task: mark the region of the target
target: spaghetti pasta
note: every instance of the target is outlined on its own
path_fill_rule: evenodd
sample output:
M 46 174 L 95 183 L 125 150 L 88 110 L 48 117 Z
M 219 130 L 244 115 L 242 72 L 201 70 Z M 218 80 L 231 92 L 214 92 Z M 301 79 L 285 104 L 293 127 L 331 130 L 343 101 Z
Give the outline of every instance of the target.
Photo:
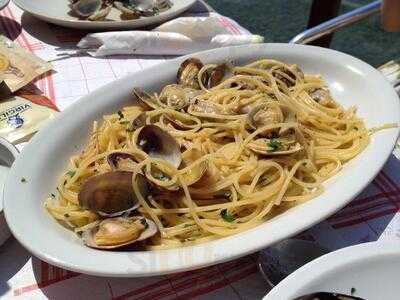
M 44 205 L 54 218 L 79 233 L 97 225 L 105 217 L 96 211 L 83 206 L 79 196 L 85 183 L 96 176 L 118 170 L 129 171 L 131 187 L 129 191 L 137 202 L 137 208 L 127 214 L 141 215 L 156 223 L 158 233 L 143 242 L 147 249 L 165 249 L 201 243 L 247 230 L 274 216 L 282 209 L 298 205 L 323 193 L 322 182 L 340 171 L 342 165 L 360 153 L 369 143 L 369 133 L 362 120 L 356 116 L 356 107 L 344 108 L 334 101 L 321 77 L 304 74 L 297 66 L 270 59 L 262 59 L 240 67 L 228 65 L 203 65 L 198 61 L 186 62 L 184 67 L 192 67 L 191 72 L 179 71 L 180 76 L 193 76 L 164 87 L 160 94 L 149 95 L 137 92 L 141 105 L 134 105 L 124 108 L 117 113 L 105 116 L 102 123 L 94 122 L 89 143 L 81 153 L 71 158 L 69 170 L 60 179 L 57 197 L 49 197 Z M 164 155 L 154 154 L 154 148 L 148 149 L 140 141 L 141 132 L 145 126 L 156 126 L 162 133 L 153 132 L 149 140 L 155 143 L 165 143 L 163 151 L 172 149 L 171 141 L 164 139 L 164 133 L 173 138 L 178 145 L 180 162 L 176 165 Z M 145 177 L 150 193 L 144 193 L 137 180 L 138 176 Z M 118 152 L 120 159 L 110 164 L 110 156 Z

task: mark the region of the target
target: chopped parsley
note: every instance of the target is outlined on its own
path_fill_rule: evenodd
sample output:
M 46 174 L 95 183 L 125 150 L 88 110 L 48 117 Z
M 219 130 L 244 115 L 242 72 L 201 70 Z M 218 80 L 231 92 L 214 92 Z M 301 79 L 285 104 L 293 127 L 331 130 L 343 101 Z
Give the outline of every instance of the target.
M 76 173 L 76 171 L 71 170 L 67 172 L 66 175 L 71 176 L 69 177 L 73 177 Z
M 193 226 L 193 224 L 184 224 L 184 228 L 187 228 Z
M 120 121 L 119 124 L 123 125 L 127 125 L 131 122 L 127 121 Z
M 119 110 L 117 113 L 118 113 L 119 119 L 120 120 L 124 118 L 124 113 L 123 115 L 122 111 Z
M 273 152 L 278 150 L 282 148 L 282 144 L 279 140 L 272 138 L 274 139 L 272 139 L 267 142 L 267 146 L 271 148 L 271 149 L 267 151 L 269 152 Z
M 53 198 L 57 197 L 54 195 L 56 194 L 51 193 L 50 196 Z
M 223 209 L 220 213 L 221 216 L 224 220 L 225 221 L 230 223 L 234 221 L 235 219 L 235 217 L 228 212 L 227 209 Z
M 356 288 L 354 287 L 352 287 L 351 290 L 351 295 L 353 296 L 356 292 Z
M 21 181 L 22 183 L 26 183 L 28 181 L 23 177 L 22 176 Z

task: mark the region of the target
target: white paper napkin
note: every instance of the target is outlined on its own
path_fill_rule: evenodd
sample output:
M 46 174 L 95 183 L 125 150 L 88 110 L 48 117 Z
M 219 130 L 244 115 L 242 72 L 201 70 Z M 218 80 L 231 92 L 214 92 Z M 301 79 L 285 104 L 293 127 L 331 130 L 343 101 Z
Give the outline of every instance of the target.
M 247 32 L 234 34 L 229 30 L 229 19 L 221 16 L 215 13 L 211 13 L 205 16 L 182 17 L 169 21 L 150 31 L 132 31 L 110 32 L 92 33 L 85 36 L 77 45 L 79 48 L 86 49 L 89 54 L 96 56 L 136 54 L 141 55 L 182 55 L 204 50 L 227 46 L 240 45 L 263 42 L 264 38 L 258 35 L 253 35 Z

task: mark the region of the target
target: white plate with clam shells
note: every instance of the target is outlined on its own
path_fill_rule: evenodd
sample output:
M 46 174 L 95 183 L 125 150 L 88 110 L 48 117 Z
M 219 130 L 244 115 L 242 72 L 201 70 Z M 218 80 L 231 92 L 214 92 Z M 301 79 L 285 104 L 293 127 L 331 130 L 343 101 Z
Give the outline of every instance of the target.
M 192 6 L 197 0 L 120 0 L 118 1 L 112 0 L 13 0 L 18 7 L 27 12 L 44 21 L 66 27 L 81 29 L 110 29 L 108 30 L 135 28 L 143 27 L 164 22 L 180 14 Z
M 387 129 L 373 135 L 369 144 L 362 153 L 347 163 L 340 172 L 323 184 L 324 192 L 310 201 L 294 207 L 252 229 L 233 235 L 194 245 L 169 249 L 133 250 L 120 249 L 113 251 L 97 249 L 90 243 L 86 243 L 71 230 L 55 222 L 44 206 L 45 199 L 56 192 L 55 188 L 71 156 L 79 153 L 87 142 L 94 121 L 133 102 L 132 87 L 138 87 L 148 91 L 156 91 L 165 85 L 177 82 L 177 71 L 190 56 L 206 64 L 212 63 L 220 64 L 232 61 L 237 66 L 262 58 L 274 59 L 297 65 L 307 74 L 320 74 L 326 81 L 334 97 L 345 107 L 358 106 L 358 115 L 363 118 L 368 128 L 400 122 L 400 104 L 397 96 L 390 84 L 377 70 L 352 56 L 329 49 L 301 45 L 279 44 L 258 44 L 235 47 L 227 47 L 201 52 L 171 60 L 117 80 L 89 94 L 70 106 L 38 133 L 25 147 L 13 165 L 4 189 L 4 209 L 7 222 L 15 238 L 35 256 L 54 265 L 70 270 L 100 276 L 112 276 L 133 277 L 157 275 L 185 271 L 203 267 L 234 259 L 260 250 L 306 229 L 331 215 L 349 202 L 366 187 L 377 174 L 391 154 L 399 133 L 399 128 Z M 122 181 L 125 177 L 115 177 L 111 182 Z M 157 140 L 157 133 L 153 130 L 153 140 Z M 148 230 L 153 230 L 150 223 Z M 140 235 L 138 239 L 146 238 Z

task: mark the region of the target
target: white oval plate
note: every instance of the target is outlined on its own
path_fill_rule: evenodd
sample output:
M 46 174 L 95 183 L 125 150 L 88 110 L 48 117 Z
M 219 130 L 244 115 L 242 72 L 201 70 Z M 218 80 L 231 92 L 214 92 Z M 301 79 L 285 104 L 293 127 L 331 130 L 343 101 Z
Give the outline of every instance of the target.
M 114 9 L 107 18 L 111 21 L 98 21 L 94 22 L 85 20 L 80 20 L 68 14 L 70 10 L 69 5 L 69 0 L 12 0 L 16 5 L 23 10 L 47 22 L 56 24 L 61 26 L 82 29 L 94 30 L 95 29 L 104 29 L 111 30 L 125 28 L 137 28 L 162 23 L 180 14 L 192 6 L 197 0 L 170 0 L 174 4 L 169 10 L 162 12 L 158 15 L 149 17 L 144 17 L 134 20 L 128 20 L 120 21 L 118 10 Z
M 157 90 L 167 83 L 175 82 L 178 67 L 186 57 L 181 57 L 128 76 L 107 85 L 82 98 L 62 113 L 51 123 L 39 132 L 25 148 L 13 166 L 5 190 L 5 212 L 10 228 L 18 240 L 33 254 L 50 263 L 73 271 L 106 276 L 146 276 L 194 269 L 236 258 L 256 251 L 299 232 L 329 216 L 349 202 L 354 197 L 370 182 L 382 167 L 392 150 L 398 134 L 399 129 L 389 129 L 373 135 L 371 143 L 361 155 L 347 164 L 340 174 L 325 184 L 326 190 L 322 195 L 275 218 L 271 221 L 246 232 L 201 245 L 171 250 L 134 252 L 110 252 L 94 250 L 84 246 L 74 234 L 55 222 L 43 207 L 43 201 L 54 189 L 58 179 L 67 166 L 69 158 L 87 143 L 93 120 L 98 120 L 105 114 L 113 112 L 130 103 L 132 87 L 137 86 L 149 90 Z M 248 46 L 221 48 L 192 55 L 208 63 L 223 62 L 233 59 L 237 65 L 264 57 L 274 58 L 290 63 L 297 63 L 306 73 L 320 73 L 326 80 L 335 98 L 345 106 L 358 105 L 360 115 L 369 127 L 400 121 L 400 111 L 398 97 L 391 86 L 378 71 L 358 59 L 336 51 L 317 47 L 285 44 L 260 44 Z M 21 177 L 26 178 L 26 183 L 21 183 Z
M 385 242 L 372 242 L 349 247 L 327 254 L 305 265 L 290 275 L 266 295 L 262 300 L 292 300 L 297 297 L 313 292 L 324 291 L 351 294 L 352 288 L 355 296 L 370 300 L 398 300 L 400 293 L 400 286 L 398 282 L 400 266 L 400 242 L 395 242 L 391 243 Z

